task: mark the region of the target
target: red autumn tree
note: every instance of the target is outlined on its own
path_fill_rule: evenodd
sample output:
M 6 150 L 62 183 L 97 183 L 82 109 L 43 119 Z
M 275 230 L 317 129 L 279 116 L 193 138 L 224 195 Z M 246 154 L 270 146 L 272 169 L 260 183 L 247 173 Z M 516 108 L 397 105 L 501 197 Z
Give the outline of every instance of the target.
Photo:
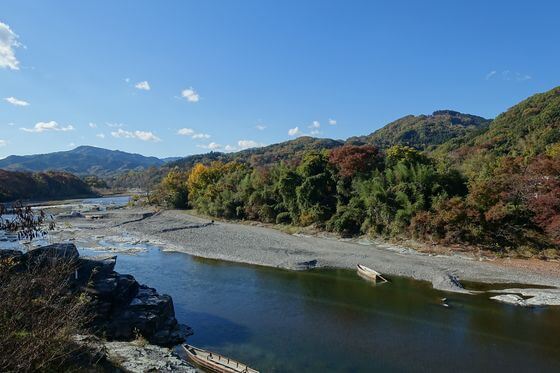
M 355 145 L 345 145 L 331 151 L 329 157 L 329 163 L 337 170 L 339 175 L 345 178 L 351 178 L 360 173 L 366 173 L 378 168 L 382 165 L 382 158 L 377 148 L 370 145 L 363 145 L 359 146 Z

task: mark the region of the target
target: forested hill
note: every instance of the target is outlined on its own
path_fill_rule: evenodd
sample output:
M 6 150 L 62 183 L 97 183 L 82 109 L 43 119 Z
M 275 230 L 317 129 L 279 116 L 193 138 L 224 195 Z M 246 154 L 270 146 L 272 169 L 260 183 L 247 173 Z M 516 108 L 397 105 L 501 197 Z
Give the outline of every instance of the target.
M 352 137 L 347 140 L 347 143 L 356 144 L 370 144 L 385 149 L 394 145 L 406 145 L 423 150 L 432 148 L 454 138 L 463 137 L 477 130 L 485 129 L 490 122 L 490 120 L 474 115 L 465 114 L 449 110 L 436 111 L 431 115 L 418 115 L 420 116 L 409 115 L 390 123 L 369 135 L 365 136 Z
M 0 202 L 8 202 L 18 200 L 38 200 L 57 199 L 92 196 L 96 195 L 85 182 L 72 174 L 61 172 L 34 173 L 18 172 L 13 172 L 0 170 Z
M 52 170 L 70 172 L 79 175 L 89 175 L 106 176 L 130 170 L 136 170 L 145 169 L 152 166 L 160 166 L 164 164 L 164 161 L 154 157 L 148 157 L 138 154 L 133 154 L 115 150 L 111 150 L 89 146 L 81 146 L 73 150 L 44 154 L 21 156 L 10 156 L 4 159 L 0 160 L 0 169 L 4 169 L 10 171 L 24 171 L 39 172 Z
M 534 95 L 519 103 L 500 115 L 492 122 L 487 130 L 473 136 L 454 139 L 442 147 L 441 152 L 451 153 L 460 162 L 477 157 L 487 159 L 502 156 L 515 156 L 530 157 L 549 152 L 560 151 L 560 86 L 547 92 Z
M 280 143 L 258 148 L 252 148 L 233 153 L 227 153 L 213 152 L 205 154 L 195 155 L 189 156 L 168 164 L 169 166 L 190 167 L 197 163 L 208 163 L 212 161 L 223 161 L 221 162 L 236 161 L 246 163 L 255 166 L 260 166 L 273 164 L 282 161 L 288 161 L 300 158 L 305 152 L 331 149 L 344 145 L 343 141 L 328 139 L 303 136 L 296 139 Z
M 169 163 L 169 166 L 190 167 L 197 163 L 203 163 L 207 164 L 213 161 L 219 161 L 223 162 L 236 161 L 255 166 L 263 166 L 272 164 L 282 161 L 292 161 L 300 159 L 303 154 L 310 151 L 329 150 L 348 144 L 361 145 L 366 144 L 373 145 L 381 149 L 386 149 L 394 145 L 407 145 L 420 150 L 429 150 L 451 139 L 464 137 L 475 132 L 485 130 L 491 121 L 481 117 L 448 110 L 435 111 L 432 115 L 407 116 L 390 123 L 369 135 L 352 137 L 345 141 L 303 136 L 296 139 L 259 148 L 254 148 L 232 153 L 226 153 L 214 152 L 189 156 Z

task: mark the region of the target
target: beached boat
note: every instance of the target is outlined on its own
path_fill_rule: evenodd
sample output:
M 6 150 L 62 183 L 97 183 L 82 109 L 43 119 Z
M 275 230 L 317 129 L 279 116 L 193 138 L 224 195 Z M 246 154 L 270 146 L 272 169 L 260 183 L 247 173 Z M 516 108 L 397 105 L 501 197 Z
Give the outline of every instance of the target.
M 375 281 L 378 279 L 388 282 L 380 273 L 370 268 L 360 264 L 357 265 L 357 270 L 358 274 L 368 279 Z
M 218 373 L 259 373 L 258 371 L 251 368 L 246 365 L 218 354 L 214 353 L 186 344 L 183 347 L 187 354 L 190 360 L 206 370 Z

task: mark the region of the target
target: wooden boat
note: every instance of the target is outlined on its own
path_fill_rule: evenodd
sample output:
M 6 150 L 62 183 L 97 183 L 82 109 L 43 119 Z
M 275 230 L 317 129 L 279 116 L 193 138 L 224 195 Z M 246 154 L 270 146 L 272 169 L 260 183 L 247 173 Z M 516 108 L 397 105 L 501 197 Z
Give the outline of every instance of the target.
M 380 273 L 370 268 L 360 264 L 357 265 L 357 270 L 358 274 L 368 279 L 375 281 L 377 281 L 378 278 L 386 282 L 388 282 L 388 280 L 383 277 Z
M 214 353 L 186 344 L 182 346 L 186 352 L 190 360 L 206 370 L 217 373 L 259 373 L 258 371 L 251 368 L 246 365 L 218 354 Z

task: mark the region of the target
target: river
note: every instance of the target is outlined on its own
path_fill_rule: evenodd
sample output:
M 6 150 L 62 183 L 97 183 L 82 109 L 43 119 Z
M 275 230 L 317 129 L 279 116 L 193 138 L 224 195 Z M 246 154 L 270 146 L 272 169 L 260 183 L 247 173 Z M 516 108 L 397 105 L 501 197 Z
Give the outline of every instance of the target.
M 181 253 L 160 251 L 157 247 L 135 244 L 147 251 L 119 255 L 116 269 L 122 273 L 133 273 L 138 280 L 173 296 L 178 320 L 191 326 L 195 333 L 187 342 L 245 362 L 265 372 L 346 372 L 387 370 L 392 371 L 470 371 L 509 370 L 560 371 L 560 308 L 520 308 L 488 300 L 486 295 L 477 296 L 450 294 L 433 290 L 431 284 L 402 278 L 392 278 L 390 283 L 376 286 L 347 270 L 317 270 L 298 272 L 197 258 Z M 449 309 L 441 305 L 441 297 L 448 297 Z M 124 245 L 111 242 L 112 246 Z
M 560 371 L 560 307 L 536 308 L 521 308 L 490 301 L 487 295 L 469 295 L 451 294 L 433 290 L 431 284 L 402 278 L 392 278 L 390 283 L 375 286 L 347 270 L 316 270 L 298 272 L 198 258 L 181 253 L 162 251 L 151 245 L 103 242 L 100 244 L 121 249 L 135 248 L 134 252 L 118 254 L 117 271 L 134 275 L 139 282 L 147 284 L 173 297 L 178 320 L 192 327 L 195 333 L 187 342 L 245 362 L 264 372 L 300 372 L 443 371 Z M 88 248 L 81 248 L 82 255 L 100 254 Z M 449 308 L 442 307 L 440 299 L 447 296 Z

